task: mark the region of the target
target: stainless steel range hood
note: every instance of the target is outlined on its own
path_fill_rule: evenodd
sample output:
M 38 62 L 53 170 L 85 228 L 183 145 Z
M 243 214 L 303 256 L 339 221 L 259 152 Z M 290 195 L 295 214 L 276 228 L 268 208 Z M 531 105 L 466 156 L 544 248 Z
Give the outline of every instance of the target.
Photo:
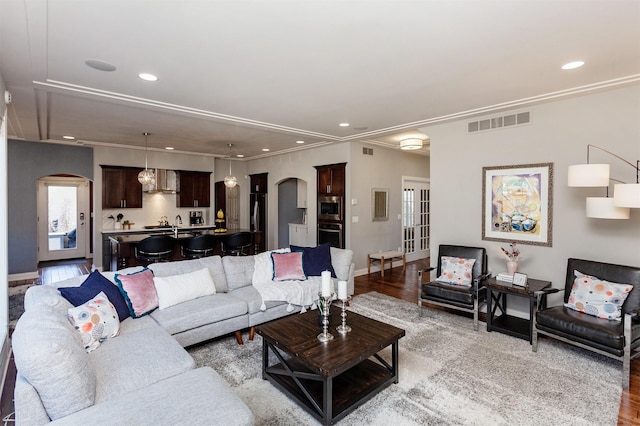
M 154 169 L 155 178 L 156 181 L 154 185 L 145 185 L 142 190 L 147 193 L 156 193 L 175 194 L 177 191 L 177 185 L 176 172 L 172 170 L 162 169 Z

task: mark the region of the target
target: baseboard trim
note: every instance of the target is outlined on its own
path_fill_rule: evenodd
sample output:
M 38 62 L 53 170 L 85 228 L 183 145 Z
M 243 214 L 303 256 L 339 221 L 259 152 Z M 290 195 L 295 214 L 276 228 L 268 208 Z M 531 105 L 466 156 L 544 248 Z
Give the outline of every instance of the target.
M 19 281 L 31 279 L 37 279 L 39 276 L 37 269 L 36 271 L 23 273 L 15 274 L 9 274 L 8 277 L 8 281 L 10 282 L 15 281 Z

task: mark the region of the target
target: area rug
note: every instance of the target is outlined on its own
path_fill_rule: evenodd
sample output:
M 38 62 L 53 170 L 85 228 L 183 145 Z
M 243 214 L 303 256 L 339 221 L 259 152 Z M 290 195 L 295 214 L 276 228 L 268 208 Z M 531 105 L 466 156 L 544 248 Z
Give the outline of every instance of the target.
M 344 418 L 339 424 L 350 425 L 556 425 L 616 425 L 621 395 L 621 365 L 614 360 L 545 338 L 541 339 L 538 352 L 533 354 L 529 342 L 495 332 L 488 333 L 482 322 L 478 332 L 473 331 L 471 319 L 438 310 L 424 309 L 421 317 L 417 305 L 372 292 L 354 297 L 350 309 L 358 313 L 406 329 L 406 336 L 399 341 L 399 383 L 389 387 Z M 198 366 L 211 366 L 222 375 L 253 412 L 257 425 L 318 425 L 316 420 L 261 377 L 261 337 L 238 346 L 233 337 L 220 339 L 188 349 Z

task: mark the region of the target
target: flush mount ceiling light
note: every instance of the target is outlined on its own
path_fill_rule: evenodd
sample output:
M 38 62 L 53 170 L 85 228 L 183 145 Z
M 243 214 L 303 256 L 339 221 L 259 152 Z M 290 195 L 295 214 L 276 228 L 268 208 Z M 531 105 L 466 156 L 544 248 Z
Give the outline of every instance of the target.
M 153 82 L 158 80 L 158 77 L 152 74 L 148 73 L 141 73 L 137 75 L 139 76 L 138 77 L 143 80 Z
M 423 140 L 418 138 L 408 138 L 400 141 L 400 149 L 403 150 L 414 150 L 421 149 L 423 146 Z
M 350 125 L 351 124 L 347 122 L 346 122 L 339 123 L 339 126 L 342 127 L 349 127 Z
M 564 70 L 570 70 L 578 68 L 584 65 L 584 61 L 573 61 L 563 65 L 561 68 Z
M 148 169 L 147 144 L 147 139 L 150 132 L 144 132 L 143 134 L 145 137 L 145 169 L 141 171 L 138 175 L 138 181 L 143 185 L 151 185 L 155 184 L 155 175 L 153 171 Z
M 229 175 L 224 178 L 224 185 L 229 188 L 234 188 L 237 184 L 237 179 L 236 177 L 232 175 L 231 168 L 231 149 L 233 145 L 232 144 L 228 144 L 229 150 Z
M 74 136 L 66 135 L 65 136 L 64 134 L 63 139 L 70 140 L 74 140 L 75 138 Z
M 610 219 L 628 219 L 630 214 L 629 208 L 640 208 L 640 159 L 635 165 L 616 154 L 595 145 L 587 144 L 587 164 L 569 166 L 568 173 L 568 187 L 606 187 L 606 197 L 587 197 L 587 217 Z M 590 148 L 597 149 L 618 159 L 634 168 L 636 172 L 636 183 L 628 184 L 616 179 L 611 178 L 609 174 L 610 168 L 609 164 L 589 164 Z M 609 197 L 609 181 L 620 182 L 614 185 L 614 197 Z

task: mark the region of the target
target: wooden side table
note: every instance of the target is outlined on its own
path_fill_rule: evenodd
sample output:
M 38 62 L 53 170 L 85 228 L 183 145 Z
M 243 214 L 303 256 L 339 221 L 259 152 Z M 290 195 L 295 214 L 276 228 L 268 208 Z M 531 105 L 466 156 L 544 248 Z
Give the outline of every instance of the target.
M 538 301 L 538 297 L 542 298 L 540 302 L 542 308 L 546 307 L 546 294 L 557 292 L 559 290 L 551 288 L 552 282 L 528 278 L 526 286 L 518 286 L 507 282 L 496 280 L 496 278 L 489 278 L 485 283 L 487 290 L 487 332 L 497 331 L 532 342 L 532 334 L 534 307 Z M 511 295 L 528 298 L 529 302 L 529 318 L 528 320 L 507 314 L 507 295 Z M 500 315 L 496 317 L 496 311 L 500 309 Z
M 406 270 L 406 256 L 404 252 L 394 251 L 387 251 L 383 252 L 368 254 L 367 264 L 368 270 L 368 274 L 370 274 L 370 268 L 372 260 L 379 260 L 381 264 L 381 277 L 384 277 L 385 269 L 384 267 L 386 259 L 390 262 L 390 267 L 393 268 L 393 260 L 398 259 L 402 260 L 403 266 L 403 272 L 407 271 Z

